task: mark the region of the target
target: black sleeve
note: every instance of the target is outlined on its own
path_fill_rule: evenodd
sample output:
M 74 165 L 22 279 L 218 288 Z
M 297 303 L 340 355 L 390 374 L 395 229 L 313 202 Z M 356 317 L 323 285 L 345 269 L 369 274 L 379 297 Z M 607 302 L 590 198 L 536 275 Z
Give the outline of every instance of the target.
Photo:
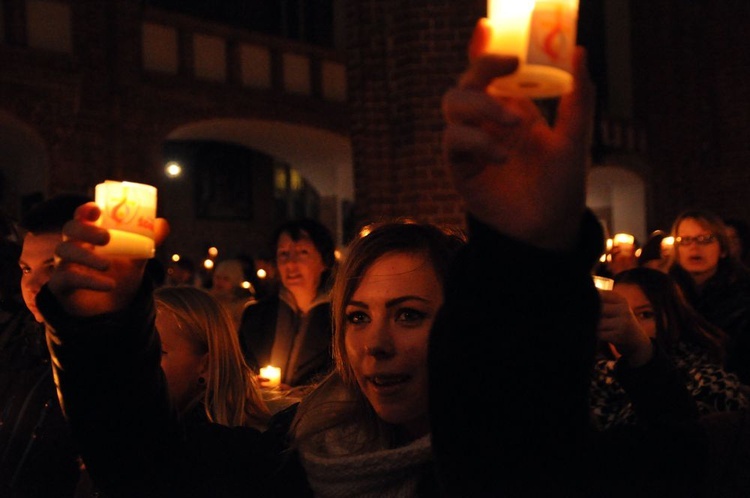
M 446 287 L 446 300 L 431 334 L 429 360 L 432 439 L 441 483 L 448 496 L 564 496 L 558 493 L 575 485 L 589 427 L 588 396 L 595 346 L 595 329 L 601 304 L 591 278 L 591 269 L 604 248 L 600 223 L 588 212 L 582 225 L 578 248 L 569 252 L 553 252 L 535 248 L 504 236 L 470 218 L 470 242 L 458 256 Z M 529 469 L 544 469 L 529 480 Z

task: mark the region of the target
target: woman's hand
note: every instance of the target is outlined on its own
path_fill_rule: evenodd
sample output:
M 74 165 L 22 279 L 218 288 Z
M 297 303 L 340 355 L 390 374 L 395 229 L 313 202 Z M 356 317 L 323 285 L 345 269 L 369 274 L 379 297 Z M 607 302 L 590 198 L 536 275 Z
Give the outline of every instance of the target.
M 584 49 L 578 47 L 574 59 L 574 90 L 560 99 L 555 126 L 551 127 L 531 99 L 493 96 L 487 88 L 493 79 L 512 73 L 518 66 L 517 58 L 486 54 L 491 27 L 483 18 L 477 25 L 469 48 L 470 65 L 460 78 L 458 85 L 447 92 L 443 98 L 442 109 L 447 124 L 443 138 L 444 159 L 449 165 L 455 186 L 463 198 L 469 211 L 480 220 L 510 236 L 543 248 L 562 249 L 571 247 L 576 239 L 581 217 L 585 209 L 586 177 L 588 172 L 594 103 L 594 90 L 586 68 Z
M 140 286 L 147 260 L 118 257 L 107 257 L 97 254 L 94 250 L 95 246 L 105 245 L 109 240 L 109 231 L 94 225 L 100 214 L 98 206 L 92 201 L 77 208 L 73 220 L 67 222 L 63 228 L 63 242 L 56 248 L 55 269 L 48 283 L 49 289 L 57 298 L 67 313 L 78 316 L 90 316 L 122 310 L 130 303 Z M 165 219 L 158 217 L 155 221 L 155 242 L 158 247 L 168 235 L 169 227 Z
M 650 338 L 642 328 L 632 311 L 626 299 L 615 291 L 599 290 L 602 307 L 596 334 L 600 340 L 610 343 L 616 350 L 628 363 L 632 367 L 642 366 L 652 358 L 654 353 L 653 345 Z

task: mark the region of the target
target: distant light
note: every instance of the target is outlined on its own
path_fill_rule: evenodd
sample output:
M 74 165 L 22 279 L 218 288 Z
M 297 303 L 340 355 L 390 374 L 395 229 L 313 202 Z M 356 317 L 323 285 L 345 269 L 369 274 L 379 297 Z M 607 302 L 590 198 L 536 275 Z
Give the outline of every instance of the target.
M 210 270 L 214 267 L 214 263 L 213 260 L 209 259 L 205 259 L 203 263 L 204 268 L 208 270 Z
M 167 163 L 165 168 L 165 172 L 168 177 L 174 178 L 180 176 L 182 172 L 182 167 L 177 161 L 171 161 Z
M 215 258 L 218 254 L 218 249 L 215 247 L 213 246 L 208 248 L 208 254 L 211 258 Z
M 267 276 L 267 271 L 261 268 L 257 270 L 256 274 L 259 279 L 265 279 Z
M 369 235 L 371 231 L 371 227 L 369 226 L 365 226 L 367 227 L 362 228 L 359 233 L 359 237 L 365 237 Z
M 171 260 L 174 262 L 176 262 L 180 261 L 181 257 L 179 254 L 176 253 L 171 256 Z
M 251 288 L 251 283 L 248 281 L 243 281 L 241 284 L 242 288 L 247 289 Z
M 642 249 L 640 248 L 635 250 L 635 257 L 638 258 L 639 258 L 642 252 Z
M 338 249 L 334 250 L 334 256 L 336 261 L 340 261 L 342 256 L 342 252 Z

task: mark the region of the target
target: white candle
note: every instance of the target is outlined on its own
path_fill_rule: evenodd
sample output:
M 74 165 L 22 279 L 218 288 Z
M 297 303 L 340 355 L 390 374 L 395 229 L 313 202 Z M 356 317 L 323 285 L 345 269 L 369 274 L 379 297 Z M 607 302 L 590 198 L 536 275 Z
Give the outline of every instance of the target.
M 281 372 L 280 368 L 269 365 L 260 369 L 260 377 L 261 377 L 267 380 L 261 382 L 261 387 L 275 387 L 279 386 L 280 382 Z
M 614 285 L 614 280 L 612 279 L 596 275 L 593 275 L 592 277 L 596 288 L 603 290 L 612 290 Z
M 619 247 L 621 255 L 626 256 L 630 256 L 633 252 L 635 239 L 633 235 L 625 233 L 619 233 L 614 235 L 613 242 L 614 246 Z
M 503 55 L 511 55 L 519 58 L 519 69 L 511 75 L 496 79 L 489 89 L 497 94 L 515 96 L 523 95 L 535 98 L 546 98 L 557 97 L 572 90 L 572 58 L 577 30 L 578 0 L 488 0 L 487 7 L 488 19 L 492 29 L 492 34 L 487 52 Z
M 96 251 L 100 253 L 115 256 L 127 256 L 137 258 L 153 258 L 155 253 L 154 232 L 154 224 L 156 216 L 157 189 L 153 186 L 137 183 L 106 180 L 105 182 L 97 185 L 95 191 L 95 201 L 101 211 L 101 215 L 97 221 L 97 225 L 108 229 L 110 236 L 110 242 L 104 246 L 97 246 Z

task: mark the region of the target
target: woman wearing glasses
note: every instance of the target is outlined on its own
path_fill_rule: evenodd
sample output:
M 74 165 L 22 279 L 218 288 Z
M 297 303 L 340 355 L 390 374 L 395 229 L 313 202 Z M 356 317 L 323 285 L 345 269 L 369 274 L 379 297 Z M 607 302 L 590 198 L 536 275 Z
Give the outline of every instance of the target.
M 701 315 L 728 334 L 726 369 L 736 372 L 744 384 L 750 384 L 750 274 L 730 253 L 726 226 L 718 215 L 706 210 L 689 210 L 680 214 L 673 223 L 672 234 L 675 238 L 672 262 L 669 272 L 680 285 L 687 299 Z

